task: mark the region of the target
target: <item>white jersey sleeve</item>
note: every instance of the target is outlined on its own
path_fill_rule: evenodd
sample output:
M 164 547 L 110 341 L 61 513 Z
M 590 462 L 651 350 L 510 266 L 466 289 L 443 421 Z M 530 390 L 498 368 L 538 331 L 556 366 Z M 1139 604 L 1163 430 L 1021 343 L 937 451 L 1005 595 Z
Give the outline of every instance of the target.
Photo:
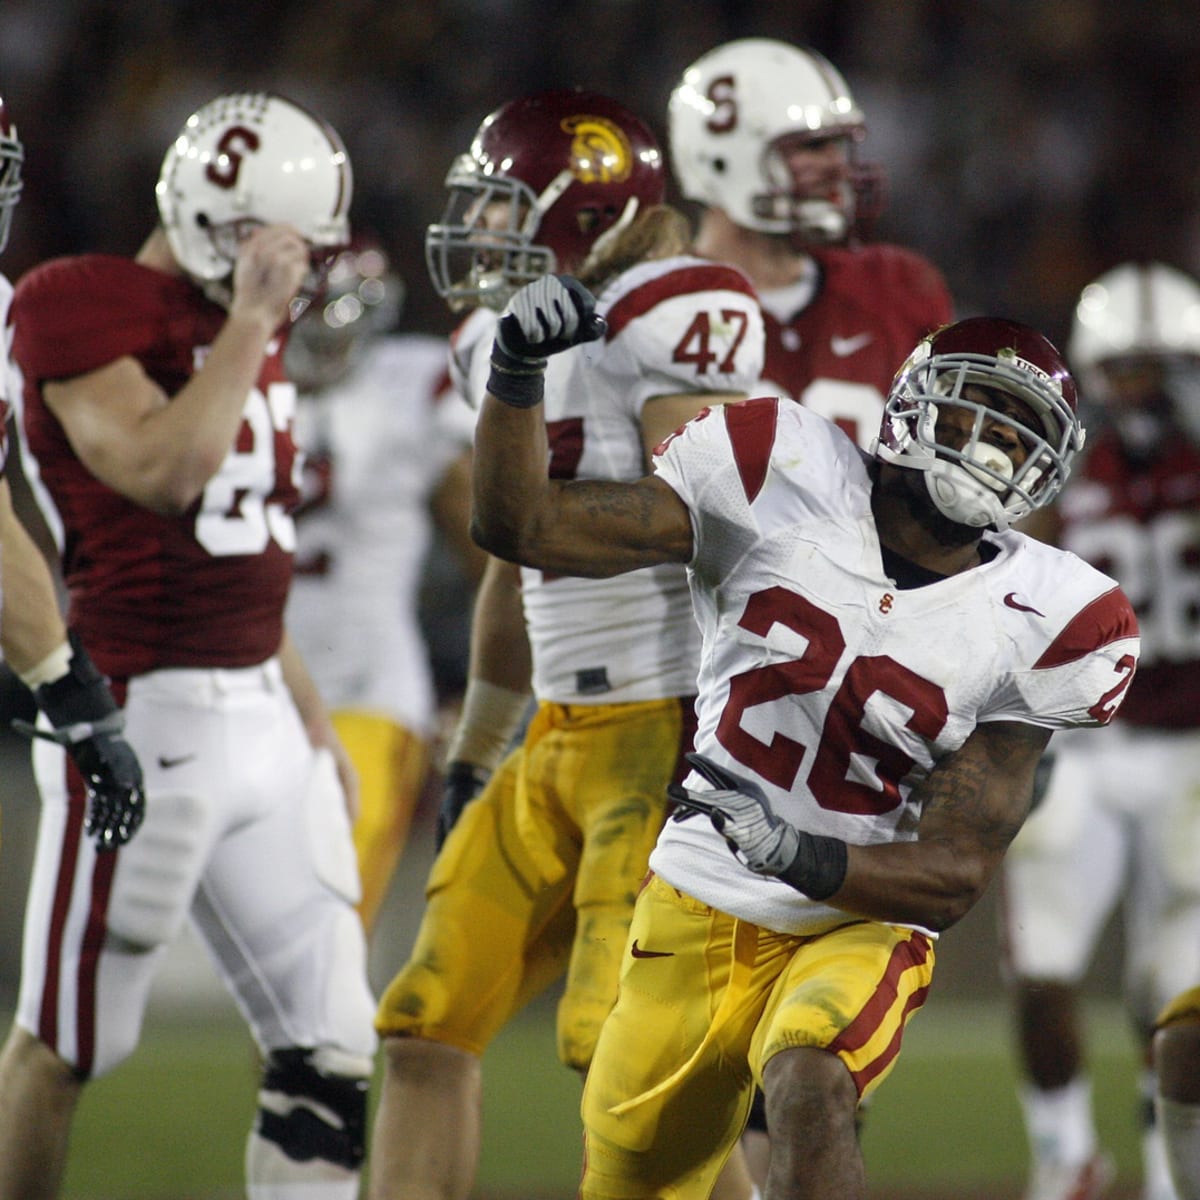
M 487 309 L 475 309 L 450 336 L 450 383 L 469 407 L 477 410 L 481 407 L 490 368 L 490 354 L 499 314 Z
M 723 264 L 688 257 L 643 263 L 621 274 L 599 297 L 598 310 L 608 322 L 603 351 L 605 374 L 622 388 L 619 401 L 637 416 L 648 399 L 664 395 L 714 393 L 748 394 L 762 376 L 764 337 L 763 318 L 751 284 L 739 271 Z

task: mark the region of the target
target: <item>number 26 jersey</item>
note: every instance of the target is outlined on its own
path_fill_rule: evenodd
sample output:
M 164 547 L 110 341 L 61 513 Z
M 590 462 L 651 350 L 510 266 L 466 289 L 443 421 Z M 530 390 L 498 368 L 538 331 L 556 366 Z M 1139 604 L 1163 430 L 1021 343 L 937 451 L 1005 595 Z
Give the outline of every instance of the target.
M 753 774 L 780 815 L 801 829 L 862 845 L 916 840 L 920 816 L 913 789 L 983 721 L 1014 721 L 1054 729 L 1107 724 L 1114 716 L 1136 668 L 1140 639 L 1131 605 L 1114 581 L 1078 558 L 1013 531 L 984 533 L 979 566 L 920 587 L 901 589 L 886 575 L 871 508 L 871 462 L 837 427 L 792 401 L 770 397 L 714 409 L 686 425 L 656 456 L 657 473 L 681 496 L 692 514 L 696 547 L 688 575 L 703 639 L 696 748 L 737 772 Z M 783 933 L 813 933 L 845 920 L 847 915 L 742 866 L 706 819 L 667 823 L 649 864 L 670 884 L 723 911 Z

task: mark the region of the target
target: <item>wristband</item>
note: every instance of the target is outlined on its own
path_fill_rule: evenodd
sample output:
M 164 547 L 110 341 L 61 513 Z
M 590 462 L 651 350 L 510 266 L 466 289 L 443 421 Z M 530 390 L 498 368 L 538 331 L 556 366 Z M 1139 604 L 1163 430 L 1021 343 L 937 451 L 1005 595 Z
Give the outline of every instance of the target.
M 827 899 L 841 888 L 847 871 L 848 851 L 846 842 L 832 837 L 812 834 L 798 830 L 799 842 L 797 852 L 791 863 L 777 877 L 811 899 L 818 901 Z
M 448 762 L 466 762 L 489 771 L 494 770 L 507 751 L 528 707 L 529 696 L 479 679 L 470 679 L 467 685 L 458 722 L 447 748 L 446 757 Z
M 70 670 L 72 648 L 69 640 L 63 642 L 32 668 L 19 674 L 21 681 L 32 690 L 36 690 L 39 686 L 53 682 L 65 676 Z
M 532 408 L 542 403 L 544 395 L 544 374 L 548 359 L 532 359 L 513 356 L 498 343 L 494 342 L 490 360 L 490 372 L 486 387 L 488 392 L 507 405 L 522 409 Z

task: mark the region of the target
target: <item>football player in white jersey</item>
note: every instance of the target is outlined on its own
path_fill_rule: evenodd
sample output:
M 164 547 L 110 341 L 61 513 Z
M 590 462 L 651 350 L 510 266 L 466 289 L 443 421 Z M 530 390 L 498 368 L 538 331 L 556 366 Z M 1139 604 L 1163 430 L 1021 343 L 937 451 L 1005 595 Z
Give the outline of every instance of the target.
M 453 550 L 469 579 L 476 580 L 485 558 L 468 536 L 470 446 L 474 418 L 450 391 L 445 339 L 393 331 L 403 300 L 403 285 L 378 242 L 360 239 L 331 264 L 326 292 L 293 329 L 284 363 L 298 388 L 297 439 L 306 455 L 297 524 L 296 566 L 286 611 L 286 622 L 329 709 L 333 724 L 358 773 L 360 802 L 353 833 L 363 891 L 358 909 L 369 932 L 384 900 L 426 780 L 436 717 L 436 699 L 428 652 L 417 616 L 423 565 L 435 534 Z
M 442 822 L 448 833 L 427 884 L 427 907 L 410 957 L 381 999 L 377 1027 L 386 1040 L 385 1072 L 373 1138 L 372 1197 L 466 1197 L 477 1162 L 480 1058 L 492 1038 L 524 1004 L 566 974 L 557 1023 L 559 1058 L 582 1074 L 587 1070 L 600 1026 L 611 1007 L 633 900 L 667 810 L 666 786 L 683 773 L 682 753 L 691 747 L 699 642 L 683 568 L 672 564 L 600 582 L 525 570 L 498 563 L 478 601 L 472 647 L 473 679 L 450 753 L 454 762 L 490 779 L 475 799 L 450 793 Z M 752 289 L 739 271 L 690 255 L 686 219 L 662 202 L 665 180 L 660 150 L 646 125 L 622 105 L 595 93 L 556 90 L 512 101 L 484 120 L 469 152 L 451 169 L 451 211 L 429 234 L 431 273 L 448 299 L 481 305 L 454 341 L 457 370 L 472 401 L 481 404 L 498 307 L 523 283 L 556 268 L 581 270 L 599 290 L 610 333 L 595 368 L 580 376 L 574 354 L 557 359 L 544 417 L 552 474 L 561 479 L 633 480 L 646 474 L 653 447 L 703 406 L 743 397 L 762 371 L 763 322 Z M 498 645 L 495 592 L 523 602 L 529 645 Z M 519 718 L 530 680 L 517 669 L 530 663 L 536 708 L 520 746 L 500 761 L 512 725 L 496 718 L 496 708 Z
M 1084 734 L 1066 735 L 1056 743 L 1044 798 L 1005 859 L 1001 929 L 1014 1002 L 1025 1083 L 1019 1091 L 1033 1163 L 1025 1200 L 1072 1200 L 1101 1196 L 1114 1175 L 1111 1157 L 1099 1146 L 1092 1112 L 1079 991 L 1110 916 L 1120 905 L 1126 925 L 1123 994 L 1138 1045 L 1147 1052 L 1156 1016 L 1170 999 L 1200 978 L 1200 802 L 1200 626 L 1196 619 L 1200 531 L 1200 284 L 1167 264 L 1126 262 L 1110 269 L 1083 289 L 1076 306 L 1067 355 L 1093 413 L 1093 434 L 1071 485 L 1052 509 L 1043 510 L 1027 529 L 1114 575 L 1137 608 L 1143 643 L 1139 671 L 1112 732 L 1098 745 Z M 1143 1200 L 1175 1200 L 1161 1139 L 1153 1120 L 1154 1078 L 1147 1055 L 1141 1081 L 1143 1122 Z
M 19 402 L 21 380 L 8 355 L 12 332 L 7 321 L 13 286 L 0 274 L 0 650 L 5 661 L 33 691 L 35 699 L 54 729 L 54 736 L 66 746 L 88 787 L 88 806 L 83 825 L 100 850 L 111 850 L 129 841 L 142 822 L 145 804 L 141 766 L 122 734 L 124 719 L 103 676 L 99 673 L 77 637 L 65 629 L 53 578 L 42 554 L 14 511 L 9 481 L 4 472 L 8 451 L 7 423 L 11 411 Z M 0 253 L 7 245 L 14 213 L 21 194 L 24 148 L 4 102 L 0 98 Z M 22 723 L 17 727 L 32 735 L 32 728 Z
M 833 421 L 866 450 L 877 436 L 885 398 L 898 366 L 923 335 L 953 320 L 953 304 L 945 281 L 932 262 L 907 247 L 871 241 L 868 235 L 884 205 L 883 167 L 861 157 L 869 121 L 838 68 L 814 49 L 768 38 L 748 37 L 726 42 L 707 51 L 682 71 L 668 102 L 669 158 L 682 195 L 700 206 L 694 243 L 697 253 L 740 267 L 754 284 L 765 319 L 765 375 L 754 394 L 789 396 Z M 765 1119 L 759 1094 L 748 1121 L 745 1145 L 755 1180 L 764 1181 L 767 1157 Z
M 659 837 L 632 919 L 617 1002 L 600 1034 L 585 1088 L 583 1197 L 705 1197 L 742 1129 L 756 1082 L 763 1088 L 772 1136 L 766 1200 L 865 1197 L 864 1167 L 854 1128 L 857 1105 L 893 1068 L 906 1022 L 922 1006 L 931 983 L 935 942 L 982 894 L 1030 807 L 1035 770 L 1053 730 L 1109 723 L 1136 669 L 1139 642 L 1133 609 L 1117 584 L 1092 566 L 1007 527 L 1057 494 L 1083 441 L 1072 379 L 1059 353 L 1031 328 L 979 317 L 945 327 L 922 341 L 896 375 L 873 456 L 823 418 L 789 401 L 769 397 L 707 410 L 656 451 L 654 474 L 632 482 L 548 479 L 541 371 L 565 350 L 583 380 L 605 326 L 587 290 L 571 276 L 547 276 L 517 293 L 499 322 L 475 445 L 473 534 L 491 552 L 548 572 L 601 578 L 669 563 L 686 564 L 703 638 L 694 773 L 671 793 L 681 809 Z

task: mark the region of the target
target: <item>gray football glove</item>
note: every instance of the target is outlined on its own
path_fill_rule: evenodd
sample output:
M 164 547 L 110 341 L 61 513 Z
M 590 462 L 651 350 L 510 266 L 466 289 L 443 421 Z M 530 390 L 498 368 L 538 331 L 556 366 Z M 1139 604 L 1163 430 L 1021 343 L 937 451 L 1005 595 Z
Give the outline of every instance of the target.
M 700 754 L 688 753 L 685 759 L 716 790 L 700 793 L 673 783 L 667 793 L 682 809 L 672 817 L 677 821 L 684 820 L 694 812 L 705 813 L 739 861 L 757 874 L 779 878 L 814 900 L 825 899 L 841 888 L 847 868 L 847 846 L 842 840 L 800 831 L 775 813 L 760 786 Z
M 493 346 L 487 390 L 506 404 L 521 408 L 533 407 L 542 401 L 544 390 L 544 374 L 549 356 L 602 337 L 606 329 L 606 321 L 595 313 L 595 299 L 579 281 L 568 275 L 545 275 L 523 287 L 511 297 L 499 321 Z

